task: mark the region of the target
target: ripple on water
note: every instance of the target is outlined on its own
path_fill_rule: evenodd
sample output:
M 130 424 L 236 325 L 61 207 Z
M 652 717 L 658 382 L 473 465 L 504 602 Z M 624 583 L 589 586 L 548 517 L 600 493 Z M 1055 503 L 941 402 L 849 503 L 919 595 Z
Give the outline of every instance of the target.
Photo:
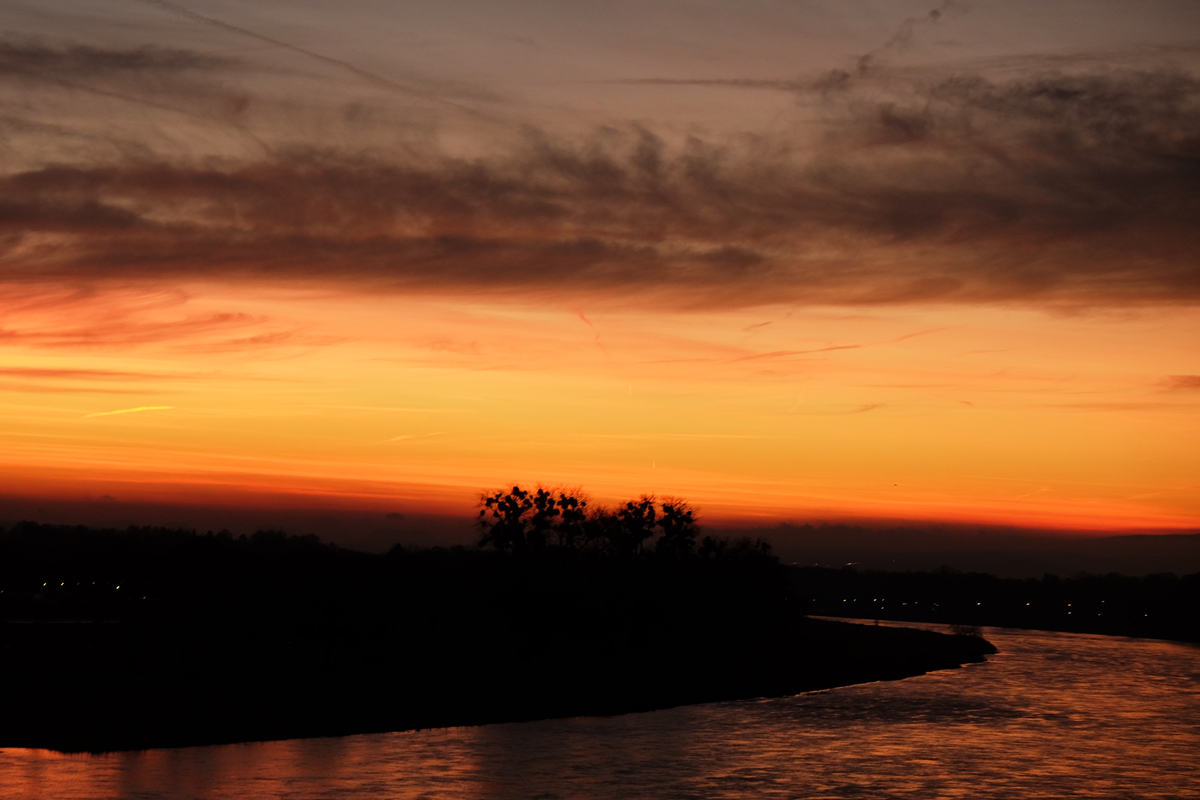
M 721 703 L 609 718 L 583 718 L 465 728 L 89 756 L 12 749 L 0 752 L 0 796 L 13 799 L 156 798 L 542 798 L 653 798 L 1025 798 L 1200 797 L 1200 648 L 1169 642 L 990 629 L 985 634 L 1002 651 L 987 662 L 901 681 L 869 684 L 777 699 Z

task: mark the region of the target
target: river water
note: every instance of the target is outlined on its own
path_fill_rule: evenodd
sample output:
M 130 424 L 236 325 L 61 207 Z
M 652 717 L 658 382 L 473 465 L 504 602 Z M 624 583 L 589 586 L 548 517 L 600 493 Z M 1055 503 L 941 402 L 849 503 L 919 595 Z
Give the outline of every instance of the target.
M 42 750 L 0 750 L 0 798 L 69 800 L 88 798 L 487 798 L 615 798 L 980 798 L 1200 798 L 1200 647 L 1170 642 L 987 628 L 984 635 L 1002 651 L 985 663 L 899 681 L 860 685 L 778 699 L 730 702 L 607 718 L 583 718 L 411 732 L 98 755 L 64 755 Z

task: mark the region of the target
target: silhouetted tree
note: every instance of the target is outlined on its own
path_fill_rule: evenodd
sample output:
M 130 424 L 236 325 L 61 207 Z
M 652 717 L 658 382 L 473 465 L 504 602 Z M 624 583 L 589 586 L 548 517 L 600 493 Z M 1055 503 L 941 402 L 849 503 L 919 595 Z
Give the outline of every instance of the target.
M 536 551 L 551 545 L 570 550 L 592 550 L 623 557 L 634 557 L 648 550 L 649 543 L 657 536 L 653 551 L 662 557 L 685 558 L 694 554 L 697 531 L 694 509 L 684 501 L 669 497 L 659 503 L 654 496 L 648 495 L 624 503 L 613 510 L 602 508 L 589 509 L 587 501 L 576 492 L 546 490 L 540 487 L 532 493 L 514 485 L 510 491 L 499 491 L 481 496 L 479 518 L 481 533 L 479 545 L 514 554 Z
M 554 529 L 557 536 L 557 545 L 569 549 L 576 549 L 585 545 L 587 536 L 586 523 L 588 519 L 587 501 L 560 491 L 557 503 L 559 514 L 559 519 Z
M 526 518 L 534 503 L 528 492 L 515 485 L 509 493 L 499 491 L 491 495 L 485 495 L 481 500 L 482 507 L 479 513 L 479 524 L 482 530 L 479 545 L 483 547 L 489 545 L 502 552 L 523 553 L 528 550 L 528 539 L 526 533 L 528 522 Z
M 657 514 L 653 496 L 644 495 L 637 500 L 627 502 L 618 508 L 614 516 L 616 524 L 610 526 L 611 548 L 620 555 L 635 555 L 641 552 L 644 544 L 655 532 Z
M 661 506 L 662 513 L 658 523 L 662 533 L 656 544 L 656 551 L 660 554 L 673 557 L 686 557 L 693 554 L 697 532 L 694 509 L 684 501 L 672 498 L 662 500 Z
M 704 558 L 715 558 L 719 557 L 727 550 L 729 543 L 727 539 L 717 539 L 707 535 L 702 541 L 699 550 L 699 555 Z
M 527 543 L 530 549 L 539 549 L 546 546 L 548 539 L 548 535 L 555 526 L 554 521 L 561 513 L 552 494 L 539 487 L 532 497 L 532 514 L 529 519 L 528 530 L 526 534 Z

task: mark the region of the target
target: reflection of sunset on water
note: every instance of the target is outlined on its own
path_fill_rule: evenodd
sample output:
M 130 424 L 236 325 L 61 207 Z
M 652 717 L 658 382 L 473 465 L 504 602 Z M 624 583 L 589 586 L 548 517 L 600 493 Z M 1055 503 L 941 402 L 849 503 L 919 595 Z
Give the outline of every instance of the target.
M 1192 687 L 1200 664 L 1200 651 L 1190 645 L 1109 637 L 988 629 L 984 634 L 1001 649 L 989 662 L 895 682 L 875 683 L 786 698 L 701 705 L 644 714 L 103 755 L 70 755 L 13 749 L 0 752 L 0 793 L 12 800 L 109 798 L 313 798 L 358 797 L 507 799 L 542 795 L 593 799 L 691 797 L 744 798 L 771 796 L 957 797 L 977 794 L 995 798 L 1135 796 L 1149 798 L 1186 797 L 1200 789 L 1193 761 L 1198 733 L 1183 722 L 1200 714 Z
M 1189 636 L 1200 537 L 1200 2 L 1070 0 L 643 0 L 602 4 L 571 0 L 139 0 L 0 2 L 0 495 L 0 628 L 10 692 L 43 681 L 9 703 L 5 742 L 60 747 L 156 746 L 648 708 L 833 685 L 787 682 L 814 666 L 849 681 L 899 677 L 958 660 L 912 661 L 936 641 L 979 647 L 970 625 L 1045 624 L 1142 636 Z M 1196 648 L 1159 642 L 998 630 L 999 657 L 981 666 L 782 699 L 691 706 L 646 714 L 98 755 L 0 749 L 2 798 L 591 798 L 1196 796 Z M 876 645 L 816 645 L 806 612 L 887 613 L 893 601 L 817 594 L 812 575 L 858 570 L 976 588 L 993 575 L 1082 586 L 1093 573 L 1142 595 L 1136 604 L 1104 596 L 1085 626 L 1078 605 L 1005 617 L 983 598 L 920 597 L 922 618 L 963 624 L 959 638 L 842 626 Z M 493 689 L 476 653 L 516 677 Z M 912 650 L 878 644 L 891 636 L 926 638 Z

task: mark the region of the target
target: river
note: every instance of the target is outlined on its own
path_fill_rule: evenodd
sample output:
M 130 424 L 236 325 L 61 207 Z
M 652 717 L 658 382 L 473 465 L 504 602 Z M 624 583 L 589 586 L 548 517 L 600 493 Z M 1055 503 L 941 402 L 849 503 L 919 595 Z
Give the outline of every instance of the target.
M 0 750 L 0 796 L 11 800 L 109 798 L 304 798 L 530 798 L 551 799 L 808 798 L 1167 798 L 1200 797 L 1200 647 L 1163 641 L 985 628 L 984 635 L 1001 650 L 986 663 L 897 681 L 860 685 L 778 699 L 729 702 L 606 718 L 585 718 L 383 734 L 96 755 L 65 755 L 43 750 Z

